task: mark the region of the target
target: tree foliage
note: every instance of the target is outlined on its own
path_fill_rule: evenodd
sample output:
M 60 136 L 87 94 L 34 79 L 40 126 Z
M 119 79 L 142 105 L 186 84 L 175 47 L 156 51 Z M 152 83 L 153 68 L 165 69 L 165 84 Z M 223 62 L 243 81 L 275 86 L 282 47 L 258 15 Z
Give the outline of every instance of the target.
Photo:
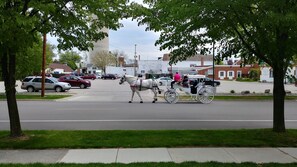
M 79 63 L 81 59 L 80 55 L 77 52 L 73 51 L 67 51 L 63 53 L 62 53 L 58 56 L 60 56 L 59 62 L 63 64 L 66 64 L 74 70 L 76 70 L 78 68 L 76 64 L 77 63 Z
M 39 40 L 32 45 L 32 47 L 28 48 L 24 48 L 22 52 L 18 53 L 16 59 L 16 78 L 18 79 L 22 79 L 26 76 L 31 75 L 41 75 L 42 63 L 43 45 L 41 37 L 40 36 L 40 40 Z M 48 65 L 53 62 L 52 61 L 53 57 L 55 57 L 53 50 L 56 47 L 52 45 L 47 43 L 46 52 L 46 65 Z
M 107 34 L 98 30 L 103 28 L 107 28 L 115 30 L 122 25 L 117 21 L 127 14 L 127 0 L 100 0 L 44 0 L 40 1 L 26 0 L 21 1 L 17 0 L 13 1 L 9 0 L 1 0 L 0 5 L 0 55 L 2 71 L 5 86 L 10 123 L 11 137 L 19 137 L 22 133 L 18 111 L 17 103 L 15 97 L 15 87 L 16 61 L 19 54 L 24 51 L 25 48 L 32 48 L 38 39 L 39 41 L 40 34 L 50 33 L 53 36 L 59 37 L 58 38 L 59 45 L 57 47 L 62 50 L 70 49 L 76 47 L 80 50 L 87 50 L 93 46 L 93 42 L 104 38 Z
M 112 50 L 112 55 L 115 57 L 116 61 L 116 66 L 118 66 L 120 65 L 119 62 L 120 64 L 119 59 L 121 57 L 123 57 L 125 61 L 126 59 L 127 61 L 128 57 L 124 52 L 125 51 L 114 50 L 113 52 Z
M 223 0 L 182 0 L 169 0 L 165 1 L 151 0 L 143 0 L 149 7 L 144 7 L 140 5 L 134 4 L 135 12 L 134 18 L 138 18 L 140 24 L 147 24 L 147 30 L 161 31 L 160 38 L 156 41 L 156 45 L 160 45 L 161 50 L 165 49 L 172 50 L 170 59 L 170 63 L 175 63 L 198 53 L 204 53 L 208 52 L 214 42 L 218 55 L 224 57 L 235 55 L 240 56 L 244 59 L 257 59 L 265 62 L 271 66 L 274 70 L 274 96 L 273 127 L 274 131 L 282 132 L 285 131 L 284 113 L 284 98 L 285 94 L 283 81 L 287 69 L 296 53 L 297 27 L 297 1 L 287 0 Z
M 99 51 L 101 52 L 97 52 L 91 57 L 92 61 L 96 67 L 101 68 L 104 72 L 105 74 L 106 70 L 106 66 L 111 65 L 115 65 L 117 61 L 115 60 L 117 60 L 115 56 L 109 52 L 107 51 Z

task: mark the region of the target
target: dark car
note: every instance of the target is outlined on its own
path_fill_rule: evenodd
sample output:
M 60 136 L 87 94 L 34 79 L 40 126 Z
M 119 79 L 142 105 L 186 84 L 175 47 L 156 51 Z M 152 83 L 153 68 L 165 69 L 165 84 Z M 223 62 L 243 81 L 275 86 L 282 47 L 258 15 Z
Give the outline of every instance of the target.
M 66 76 L 61 76 L 59 79 L 60 82 L 65 82 L 69 83 L 72 87 L 80 87 L 81 89 L 89 87 L 91 87 L 91 82 L 87 80 L 85 80 L 80 77 L 73 75 L 64 75 Z
M 189 78 L 190 85 L 193 85 L 194 82 L 198 82 L 203 81 L 205 84 L 206 85 L 212 86 L 214 84 L 215 87 L 220 85 L 220 81 L 214 80 L 213 82 L 213 79 L 206 77 L 202 78 Z
M 116 75 L 112 74 L 105 74 L 104 76 L 103 74 L 101 78 L 104 79 L 117 79 Z
M 84 74 L 86 75 L 79 76 L 83 79 L 90 79 L 94 80 L 98 77 L 94 74 Z

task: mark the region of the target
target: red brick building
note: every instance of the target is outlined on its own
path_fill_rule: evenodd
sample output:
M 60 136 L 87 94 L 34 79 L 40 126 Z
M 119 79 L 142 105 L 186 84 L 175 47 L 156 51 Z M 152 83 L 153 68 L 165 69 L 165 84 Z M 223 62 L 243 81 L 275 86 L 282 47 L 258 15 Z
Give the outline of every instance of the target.
M 214 69 L 215 79 L 218 80 L 231 80 L 244 77 L 248 77 L 249 73 L 251 69 L 259 69 L 259 65 L 256 64 L 252 65 L 246 65 L 244 66 L 240 65 L 241 61 L 238 61 L 234 63 L 230 63 L 228 62 L 229 65 L 215 65 Z M 214 77 L 213 76 L 213 68 L 212 66 L 208 66 L 206 67 L 201 67 L 201 70 L 198 71 L 198 74 L 204 75 L 210 78 Z

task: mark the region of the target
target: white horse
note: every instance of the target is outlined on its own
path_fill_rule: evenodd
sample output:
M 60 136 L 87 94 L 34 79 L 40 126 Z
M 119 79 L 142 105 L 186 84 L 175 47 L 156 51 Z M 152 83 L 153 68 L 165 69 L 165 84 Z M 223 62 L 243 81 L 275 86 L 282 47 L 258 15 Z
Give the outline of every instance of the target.
M 123 75 L 125 76 L 121 77 L 119 84 L 123 84 L 126 80 L 130 85 L 130 87 L 132 91 L 132 96 L 130 101 L 128 102 L 131 103 L 132 103 L 135 92 L 137 93 L 140 99 L 140 103 L 143 103 L 142 97 L 140 95 L 139 91 L 143 91 L 146 90 L 151 89 L 154 94 L 154 98 L 152 102 L 153 103 L 155 103 L 157 100 L 157 92 L 161 93 L 160 89 L 159 89 L 157 84 L 158 84 L 155 80 L 149 79 L 140 79 L 134 76 L 128 75 Z

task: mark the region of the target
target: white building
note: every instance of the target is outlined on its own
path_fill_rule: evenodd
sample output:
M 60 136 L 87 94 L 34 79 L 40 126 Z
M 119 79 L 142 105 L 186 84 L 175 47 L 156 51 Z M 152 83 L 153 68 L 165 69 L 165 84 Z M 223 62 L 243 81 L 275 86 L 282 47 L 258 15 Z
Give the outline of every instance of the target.
M 106 73 L 110 73 L 122 75 L 125 74 L 134 75 L 134 70 L 136 70 L 136 74 L 143 74 L 141 75 L 150 74 L 169 74 L 174 73 L 177 71 L 182 74 L 197 74 L 197 71 L 205 67 L 205 66 L 209 66 L 213 65 L 212 56 L 208 56 L 198 55 L 192 57 L 184 61 L 176 63 L 171 66 L 169 64 L 169 54 L 164 54 L 163 59 L 153 60 L 138 60 L 136 66 L 134 67 L 133 65 L 127 66 L 123 65 L 122 67 L 107 67 L 106 69 Z
M 260 82 L 273 82 L 274 78 L 273 77 L 273 69 L 270 67 L 262 67 L 261 66 L 260 71 L 261 69 Z M 289 68 L 287 71 L 287 74 L 285 75 L 290 76 L 295 76 L 293 77 L 297 78 L 297 68 L 295 65 L 293 68 Z M 286 77 L 285 82 L 289 82 L 288 77 L 287 79 Z

